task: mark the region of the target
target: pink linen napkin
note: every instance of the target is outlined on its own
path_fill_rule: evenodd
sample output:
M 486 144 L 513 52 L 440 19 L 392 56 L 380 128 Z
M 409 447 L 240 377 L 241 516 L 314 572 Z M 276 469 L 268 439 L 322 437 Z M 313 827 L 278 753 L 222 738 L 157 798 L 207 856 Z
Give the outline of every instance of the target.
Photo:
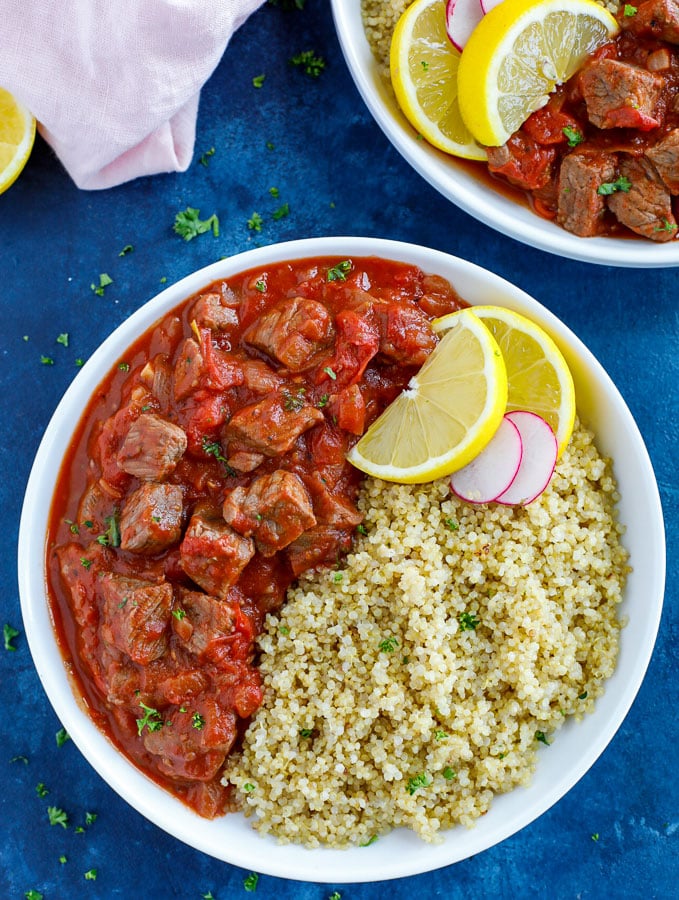
M 143 175 L 186 170 L 192 158 L 200 89 L 214 71 L 233 33 L 265 0 L 52 0 L 0 0 L 0 84 L 18 98 L 37 118 L 40 132 L 55 152 L 79 188 L 105 189 Z

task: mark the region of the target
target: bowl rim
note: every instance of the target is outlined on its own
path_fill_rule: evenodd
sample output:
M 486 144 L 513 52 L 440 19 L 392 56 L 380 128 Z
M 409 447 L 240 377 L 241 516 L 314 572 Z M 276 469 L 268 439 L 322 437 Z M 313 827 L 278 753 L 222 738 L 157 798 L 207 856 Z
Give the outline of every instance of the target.
M 358 237 L 303 239 L 249 250 L 199 269 L 172 285 L 137 309 L 102 342 L 66 391 L 49 422 L 37 452 L 27 484 L 19 528 L 18 566 L 21 607 L 28 644 L 42 685 L 58 717 L 86 759 L 116 793 L 151 822 L 188 845 L 228 863 L 288 879 L 326 883 L 368 882 L 403 877 L 440 868 L 478 853 L 519 831 L 547 810 L 587 772 L 615 735 L 637 694 L 648 666 L 660 622 L 665 578 L 665 542 L 662 512 L 656 480 L 643 440 L 627 406 L 607 374 L 576 336 L 539 302 L 504 279 L 472 263 L 437 250 L 397 241 Z M 624 454 L 636 465 L 644 490 L 636 500 L 634 524 L 643 533 L 648 557 L 632 576 L 644 580 L 645 614 L 634 634 L 634 658 L 626 657 L 626 678 L 618 684 L 619 690 L 604 694 L 593 713 L 571 730 L 570 721 L 560 730 L 578 758 L 566 765 L 567 775 L 544 754 L 530 785 L 495 797 L 490 811 L 474 829 L 455 828 L 445 834 L 442 844 L 427 845 L 412 833 L 397 829 L 373 845 L 377 853 L 358 848 L 348 850 L 308 849 L 293 845 L 282 845 L 253 831 L 241 813 L 214 820 L 201 819 L 130 763 L 94 725 L 72 686 L 65 663 L 58 648 L 46 595 L 45 542 L 34 538 L 45 534 L 49 508 L 43 498 L 52 496 L 59 465 L 85 402 L 135 339 L 179 303 L 212 282 L 259 266 L 320 256 L 353 257 L 377 257 L 406 262 L 460 281 L 468 279 L 496 292 L 520 311 L 526 307 L 562 346 L 583 359 L 606 395 L 606 413 L 618 418 L 625 426 Z M 515 813 L 503 821 L 502 811 L 516 807 Z
M 679 234 L 675 241 L 662 243 L 635 237 L 578 237 L 536 214 L 518 202 L 488 188 L 466 171 L 456 167 L 455 158 L 418 139 L 415 131 L 402 114 L 388 86 L 383 82 L 363 29 L 361 19 L 361 0 L 330 0 L 335 27 L 344 58 L 357 90 L 380 128 L 404 159 L 437 191 L 475 219 L 509 237 L 535 248 L 569 259 L 607 266 L 646 268 L 667 268 L 679 265 Z

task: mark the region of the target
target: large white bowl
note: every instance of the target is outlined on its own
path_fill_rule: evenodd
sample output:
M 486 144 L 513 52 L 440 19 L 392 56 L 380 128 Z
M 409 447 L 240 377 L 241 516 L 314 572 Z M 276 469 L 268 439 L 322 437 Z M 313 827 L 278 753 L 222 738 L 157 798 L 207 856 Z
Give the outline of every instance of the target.
M 400 111 L 390 87 L 383 79 L 365 36 L 361 16 L 361 0 L 331 0 L 334 21 L 344 56 L 357 88 L 373 116 L 390 141 L 415 170 L 443 195 L 463 210 L 487 225 L 526 244 L 567 258 L 608 265 L 630 267 L 666 267 L 679 265 L 679 240 L 659 244 L 643 238 L 579 237 L 538 216 L 525 206 L 471 174 L 469 165 L 461 165 L 455 158 L 441 152 L 420 139 Z
M 36 668 L 55 711 L 86 758 L 115 791 L 144 816 L 174 836 L 216 858 L 267 874 L 318 882 L 358 882 L 399 877 L 438 868 L 476 854 L 516 832 L 549 808 L 583 776 L 607 745 L 622 722 L 640 686 L 651 655 L 660 618 L 664 587 L 665 550 L 662 514 L 655 478 L 643 441 L 629 411 L 611 380 L 581 342 L 552 314 L 533 299 L 499 277 L 468 262 L 431 249 L 385 240 L 346 237 L 309 239 L 255 249 L 207 267 L 181 280 L 144 305 L 107 338 L 79 373 L 55 411 L 38 451 L 27 487 L 20 525 L 18 562 L 21 602 L 26 632 Z M 495 798 L 490 810 L 473 829 L 457 828 L 446 833 L 441 844 L 428 845 L 407 831 L 394 832 L 369 847 L 339 851 L 282 846 L 254 832 L 244 817 L 234 814 L 212 821 L 201 819 L 136 769 L 99 731 L 77 701 L 56 641 L 46 597 L 45 534 L 56 477 L 77 421 L 96 388 L 132 342 L 172 308 L 210 282 L 254 267 L 319 255 L 374 256 L 407 262 L 448 278 L 467 302 L 503 304 L 534 319 L 553 335 L 572 366 L 581 418 L 594 428 L 599 449 L 612 456 L 621 494 L 620 516 L 627 529 L 625 539 L 634 569 L 627 584 L 621 614 L 630 620 L 623 632 L 618 666 L 594 712 L 579 724 L 567 723 L 547 752 L 542 753 L 532 785 Z

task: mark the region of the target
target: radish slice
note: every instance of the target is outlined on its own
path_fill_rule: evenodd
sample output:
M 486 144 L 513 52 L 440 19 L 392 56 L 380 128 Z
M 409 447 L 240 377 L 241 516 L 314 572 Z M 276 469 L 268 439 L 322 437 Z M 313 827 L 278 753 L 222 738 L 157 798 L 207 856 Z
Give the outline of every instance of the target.
M 522 456 L 522 443 L 520 433 L 516 425 L 505 416 L 493 437 L 480 454 L 464 467 L 453 474 L 450 482 L 452 490 L 461 499 L 471 503 L 480 504 L 491 502 L 510 487 L 520 467 Z
M 503 0 L 480 0 L 480 4 L 484 15 L 488 13 L 492 9 L 499 5 Z
M 470 35 L 483 16 L 481 0 L 447 0 L 446 9 L 446 28 L 449 39 L 458 50 L 462 51 Z
M 519 431 L 522 441 L 523 453 L 519 469 L 512 483 L 506 491 L 496 496 L 496 501 L 506 505 L 518 505 L 525 506 L 534 501 L 548 485 L 554 470 L 557 457 L 557 440 L 551 427 L 544 419 L 534 413 L 526 411 L 513 411 L 506 414 L 505 418 L 511 421 Z

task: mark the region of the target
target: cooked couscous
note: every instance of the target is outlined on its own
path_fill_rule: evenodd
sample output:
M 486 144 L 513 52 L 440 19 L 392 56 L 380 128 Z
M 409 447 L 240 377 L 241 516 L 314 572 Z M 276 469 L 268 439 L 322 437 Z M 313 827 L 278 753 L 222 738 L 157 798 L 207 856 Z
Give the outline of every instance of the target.
M 460 823 L 469 826 L 487 811 L 494 795 L 529 782 L 541 743 L 552 743 L 565 719 L 591 711 L 616 665 L 620 624 L 617 613 L 628 568 L 615 511 L 616 489 L 609 463 L 600 457 L 590 432 L 578 425 L 546 492 L 530 507 L 470 506 L 451 496 L 446 479 L 427 485 L 404 486 L 366 479 L 359 499 L 365 523 L 344 568 L 302 578 L 279 613 L 270 616 L 260 642 L 266 700 L 246 733 L 242 754 L 229 759 L 225 779 L 236 785 L 244 809 L 258 831 L 311 847 L 361 845 L 397 826 L 411 827 L 425 840 L 436 840 L 441 830 Z

